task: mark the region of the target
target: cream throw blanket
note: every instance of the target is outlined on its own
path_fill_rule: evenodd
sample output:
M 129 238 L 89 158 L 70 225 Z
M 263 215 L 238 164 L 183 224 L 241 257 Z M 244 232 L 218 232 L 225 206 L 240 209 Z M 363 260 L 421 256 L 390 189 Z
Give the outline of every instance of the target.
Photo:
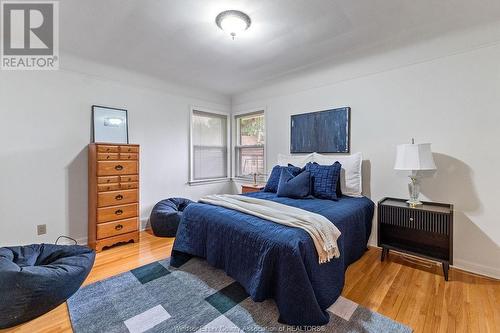
M 298 208 L 289 206 L 271 201 L 244 196 L 236 195 L 209 195 L 201 198 L 199 201 L 205 203 L 228 208 L 252 215 L 284 225 L 292 227 L 301 228 L 309 234 L 313 241 L 319 257 L 319 264 L 329 262 L 332 258 L 339 257 L 340 253 L 337 244 L 337 240 L 341 233 L 335 225 L 326 218 L 324 216 Z

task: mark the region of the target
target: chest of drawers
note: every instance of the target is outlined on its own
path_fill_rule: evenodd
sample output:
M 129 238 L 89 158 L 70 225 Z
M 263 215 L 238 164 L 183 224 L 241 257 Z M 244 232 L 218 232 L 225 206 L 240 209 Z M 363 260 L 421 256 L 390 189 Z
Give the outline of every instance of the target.
M 139 145 L 105 144 L 89 144 L 89 207 L 88 240 L 89 246 L 99 252 L 104 248 L 119 243 L 133 241 L 138 243 L 139 237 L 139 149 Z

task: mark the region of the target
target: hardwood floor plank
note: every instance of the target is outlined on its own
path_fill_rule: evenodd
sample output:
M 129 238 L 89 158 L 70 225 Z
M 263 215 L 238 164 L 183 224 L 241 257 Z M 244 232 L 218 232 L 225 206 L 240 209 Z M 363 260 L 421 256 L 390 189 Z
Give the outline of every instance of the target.
M 380 263 L 380 249 L 370 248 L 361 259 L 349 267 L 346 273 L 346 281 L 342 295 L 368 308 L 412 327 L 416 333 L 423 332 L 439 333 L 450 332 L 498 332 L 500 327 L 500 281 L 451 269 L 449 282 L 444 281 L 440 266 L 429 262 L 413 261 L 392 251 L 386 261 Z M 89 276 L 84 283 L 86 285 L 168 257 L 172 250 L 173 238 L 158 238 L 147 232 L 140 232 L 140 243 L 133 243 L 117 246 L 97 254 L 95 264 Z M 0 333 L 12 332 L 31 333 L 61 333 L 72 332 L 67 305 L 63 304 L 50 312 L 32 321 L 7 330 L 0 330 Z

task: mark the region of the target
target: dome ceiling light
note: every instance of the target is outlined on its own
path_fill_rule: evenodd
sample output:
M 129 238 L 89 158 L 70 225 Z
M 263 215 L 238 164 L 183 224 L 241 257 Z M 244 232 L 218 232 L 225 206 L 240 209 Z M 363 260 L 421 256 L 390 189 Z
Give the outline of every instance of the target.
M 241 33 L 248 29 L 251 25 L 251 21 L 250 17 L 246 14 L 240 11 L 234 10 L 228 10 L 224 11 L 217 15 L 215 21 L 218 27 L 222 30 L 230 34 L 230 35 L 234 41 L 236 35 Z

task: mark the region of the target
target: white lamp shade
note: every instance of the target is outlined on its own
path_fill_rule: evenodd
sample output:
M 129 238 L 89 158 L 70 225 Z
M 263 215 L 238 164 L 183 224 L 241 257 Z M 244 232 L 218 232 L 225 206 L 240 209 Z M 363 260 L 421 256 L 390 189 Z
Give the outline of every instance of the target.
M 414 171 L 423 170 L 435 170 L 436 166 L 432 154 L 431 147 L 431 143 L 424 143 L 422 144 L 402 144 L 397 146 L 396 162 L 395 163 L 394 169 L 399 170 L 410 170 Z

